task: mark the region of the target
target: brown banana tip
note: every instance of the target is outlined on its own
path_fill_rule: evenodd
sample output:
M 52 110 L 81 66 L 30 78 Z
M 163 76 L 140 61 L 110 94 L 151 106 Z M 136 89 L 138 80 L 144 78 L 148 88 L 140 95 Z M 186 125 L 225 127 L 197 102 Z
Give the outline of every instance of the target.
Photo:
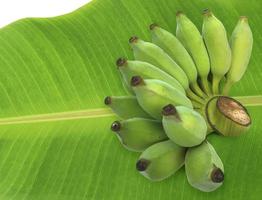
M 134 86 L 142 85 L 144 83 L 142 77 L 138 76 L 133 76 L 131 79 L 131 86 L 136 87 Z
M 137 42 L 139 38 L 136 36 L 132 36 L 129 40 L 130 45 L 131 44 Z
M 139 171 L 145 171 L 149 165 L 150 163 L 151 162 L 145 159 L 141 159 L 137 161 L 136 165 L 136 169 Z
M 174 115 L 177 113 L 176 108 L 171 104 L 167 104 L 169 105 L 164 106 L 162 110 L 162 114 L 165 116 Z
M 156 27 L 157 27 L 159 26 L 155 23 L 153 23 L 149 26 L 150 30 L 152 30 Z
M 211 176 L 211 180 L 215 183 L 219 183 L 223 182 L 224 178 L 224 174 L 223 172 L 220 168 L 216 168 L 212 171 Z
M 111 130 L 115 132 L 119 131 L 121 128 L 121 123 L 118 121 L 114 121 L 111 126 Z
M 177 17 L 184 14 L 182 11 L 177 11 L 176 14 Z
M 248 17 L 246 16 L 241 16 L 240 15 L 239 20 L 242 21 L 248 22 Z
M 202 14 L 205 16 L 212 16 L 212 13 L 210 9 L 207 8 L 203 10 Z
M 174 105 L 170 104 L 166 105 L 165 107 L 163 107 L 162 111 L 162 115 L 165 116 L 171 116 L 171 115 L 175 117 L 177 121 L 177 122 L 181 122 L 182 121 L 179 115 L 179 114 L 176 109 Z
M 120 67 L 124 66 L 127 62 L 128 61 L 124 58 L 119 58 L 118 60 L 117 58 L 116 64 L 119 68 Z
M 110 105 L 112 102 L 112 98 L 110 96 L 106 96 L 108 97 L 105 97 L 104 101 L 105 105 Z

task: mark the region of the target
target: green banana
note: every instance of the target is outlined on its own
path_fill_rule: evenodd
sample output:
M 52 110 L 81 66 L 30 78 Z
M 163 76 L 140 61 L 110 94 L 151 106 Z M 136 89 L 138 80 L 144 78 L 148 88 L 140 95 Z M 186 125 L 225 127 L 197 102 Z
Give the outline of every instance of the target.
M 153 43 L 157 45 L 165 51 L 185 72 L 189 81 L 191 87 L 198 95 L 202 97 L 207 97 L 199 87 L 197 81 L 197 70 L 195 65 L 191 57 L 187 51 L 178 39 L 171 33 L 161 28 L 157 25 L 156 24 L 152 24 L 151 23 L 150 28 L 152 35 L 152 39 Z
M 194 147 L 188 149 L 185 158 L 185 169 L 188 181 L 190 185 L 202 191 L 206 192 L 210 192 L 215 190 L 222 185 L 224 178 L 224 169 L 223 164 L 212 145 L 206 141 L 201 144 L 201 145 Z
M 127 60 L 123 58 L 119 58 L 117 61 L 117 65 L 123 77 L 126 82 L 126 84 L 130 86 L 130 81 L 132 77 L 132 76 L 139 75 L 143 78 L 146 79 L 156 79 L 161 80 L 168 83 L 181 92 L 185 94 L 185 90 L 177 80 L 165 72 L 149 63 L 141 61 L 133 61 Z
M 187 107 L 192 108 L 192 106 L 191 102 L 185 95 L 175 88 L 164 82 L 159 80 L 153 79 L 142 79 L 142 77 L 138 76 L 133 76 L 131 80 L 131 85 L 136 95 L 139 104 L 148 114 L 156 119 L 162 120 L 161 108 L 166 105 L 170 103 L 171 103 L 175 105 L 182 105 Z
M 105 105 L 109 106 L 113 111 L 116 114 L 121 118 L 124 119 L 132 118 L 134 117 L 151 118 L 140 106 L 137 101 L 136 97 L 132 96 L 107 96 L 104 100 Z
M 157 143 L 151 146 L 144 151 L 137 162 L 136 165 L 137 170 L 144 176 L 149 179 L 153 181 L 160 181 L 172 175 L 184 165 L 185 152 L 185 148 L 179 146 L 169 140 L 163 142 Z
M 228 42 L 227 35 L 225 28 L 221 22 L 214 15 L 210 10 L 205 10 L 203 14 L 204 18 L 203 22 L 202 31 L 203 36 L 208 52 L 210 60 L 211 69 L 212 75 L 212 89 L 214 94 L 218 94 L 220 93 L 219 89 L 219 85 L 221 80 L 228 71 L 231 63 L 231 50 Z
M 143 151 L 150 146 L 158 142 L 162 141 L 167 140 L 167 137 L 160 122 L 155 120 L 140 118 L 133 118 L 128 120 L 120 121 L 116 121 L 112 123 L 111 128 L 112 131 L 116 132 L 119 139 L 125 148 L 126 147 L 128 150 L 140 152 Z
M 187 77 L 185 73 L 170 56 L 167 55 L 161 48 L 154 44 L 149 42 L 146 42 L 134 36 L 134 37 L 130 38 L 129 42 L 133 50 L 134 55 L 136 60 L 147 62 L 154 65 L 154 66 L 158 67 L 175 78 L 183 87 L 186 91 L 188 89 L 189 85 L 189 83 Z
M 185 73 L 170 56 L 165 53 L 161 48 L 154 44 L 149 42 L 146 42 L 134 36 L 129 41 L 133 50 L 135 58 L 135 59 L 153 64 L 153 65 L 158 67 L 173 77 L 182 85 L 186 92 L 189 97 L 203 104 L 205 102 L 201 98 L 193 93 L 189 87 L 189 82 L 186 74 Z
M 231 66 L 227 74 L 226 75 L 226 81 L 223 92 L 224 94 L 228 94 L 229 91 L 232 85 L 240 80 L 244 74 L 247 68 L 251 55 L 253 43 L 253 38 L 251 30 L 248 23 L 248 18 L 244 16 L 241 16 L 232 34 L 230 41 L 230 43 L 232 51 L 232 59 Z
M 191 56 L 194 62 L 198 72 L 203 90 L 205 91 L 205 93 L 209 95 L 211 92 L 209 87 L 209 83 L 207 78 L 210 71 L 210 64 L 208 54 L 204 43 L 201 35 L 197 28 L 190 19 L 186 18 L 188 17 L 180 11 L 178 11 L 176 15 L 177 24 L 176 35 L 177 37 Z
M 192 109 L 183 106 L 179 106 L 175 107 L 171 104 L 169 104 L 164 107 L 162 112 L 163 116 L 162 122 L 165 132 L 170 140 L 171 140 L 177 144 L 184 147 L 190 147 L 198 145 L 203 142 L 206 137 L 207 130 L 207 126 L 204 118 L 198 113 Z

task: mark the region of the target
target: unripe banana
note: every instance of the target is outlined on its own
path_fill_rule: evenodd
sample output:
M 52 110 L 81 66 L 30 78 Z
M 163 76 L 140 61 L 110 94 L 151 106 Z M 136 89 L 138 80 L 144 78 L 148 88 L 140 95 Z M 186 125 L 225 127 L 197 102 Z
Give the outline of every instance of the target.
M 212 145 L 206 141 L 201 144 L 201 145 L 194 147 L 188 149 L 185 158 L 185 168 L 188 181 L 190 185 L 202 191 L 206 192 L 210 192 L 215 190 L 222 185 L 224 178 L 224 169 L 223 164 Z
M 192 105 L 190 100 L 182 93 L 175 88 L 164 82 L 159 80 L 153 79 L 148 79 L 144 80 L 139 76 L 134 76 L 131 80 L 131 85 L 136 95 L 139 104 L 148 114 L 156 119 L 162 120 L 162 116 L 161 111 L 162 111 L 162 107 L 170 103 L 176 105 L 182 105 L 187 107 L 192 108 Z
M 155 24 L 150 24 L 150 28 L 152 35 L 152 42 L 160 47 L 183 69 L 187 76 L 189 81 L 190 85 L 197 94 L 202 97 L 206 97 L 202 91 L 199 87 L 197 81 L 197 70 L 195 65 L 191 57 L 187 51 L 178 39 L 171 33 L 161 28 Z
M 185 148 L 179 146 L 172 142 L 173 141 L 168 140 L 163 142 L 157 143 L 151 146 L 144 151 L 141 155 L 136 165 L 137 170 L 144 176 L 149 179 L 153 181 L 160 181 L 170 176 L 183 166 L 184 162 L 185 154 Z
M 147 62 L 152 64 L 158 67 L 169 74 L 173 77 L 182 85 L 186 92 L 189 97 L 194 100 L 203 104 L 205 102 L 200 97 L 193 93 L 189 87 L 189 83 L 187 77 L 185 73 L 176 63 L 173 59 L 164 52 L 161 48 L 156 45 L 149 42 L 146 42 L 136 37 L 132 37 L 130 40 L 131 47 L 133 48 L 135 58 L 138 60 Z
M 177 37 L 191 56 L 194 62 L 197 69 L 199 75 L 201 79 L 201 83 L 204 90 L 206 94 L 210 94 L 209 82 L 208 82 L 207 78 L 210 71 L 210 64 L 208 54 L 204 43 L 201 35 L 197 28 L 190 19 L 186 18 L 188 17 L 180 11 L 176 13 L 177 24 L 176 35 Z
M 212 85 L 213 93 L 215 94 L 219 94 L 219 84 L 221 80 L 227 72 L 229 69 L 231 62 L 231 50 L 228 42 L 227 35 L 224 25 L 217 19 L 211 11 L 207 10 L 205 10 L 203 14 L 204 17 L 202 31 L 203 36 L 208 52 L 210 60 L 211 69 L 212 75 Z
M 189 83 L 187 77 L 185 73 L 170 56 L 167 55 L 161 48 L 154 44 L 149 42 L 146 42 L 134 36 L 129 41 L 134 53 L 135 59 L 138 60 L 150 63 L 157 67 L 158 67 L 175 78 L 183 87 L 186 91 L 188 89 L 189 85 Z
M 125 147 L 129 150 L 134 151 L 141 152 L 143 151 L 150 146 L 158 142 L 162 141 L 167 140 L 167 137 L 160 122 L 159 121 L 141 118 L 133 118 L 128 120 L 120 121 L 116 121 L 112 123 L 111 128 L 112 131 L 116 132 L 119 139 L 123 145 Z
M 162 111 L 163 117 L 162 121 L 165 132 L 170 140 L 171 140 L 177 144 L 184 147 L 190 147 L 198 145 L 203 142 L 206 136 L 207 130 L 207 126 L 204 118 L 198 113 L 192 109 L 183 106 L 179 106 L 175 107 L 171 104 L 170 104 L 166 106 L 165 106 Z
M 126 82 L 126 84 L 130 86 L 130 81 L 132 77 L 138 75 L 142 77 L 144 79 L 157 79 L 166 82 L 171 85 L 175 88 L 179 90 L 181 92 L 185 94 L 185 90 L 177 80 L 165 72 L 149 63 L 141 61 L 133 61 L 127 60 L 123 58 L 121 58 L 117 60 L 117 65 L 123 77 Z
M 223 92 L 224 94 L 228 94 L 229 91 L 232 85 L 240 80 L 244 74 L 247 68 L 250 58 L 252 50 L 253 42 L 253 38 L 251 30 L 248 23 L 248 18 L 244 16 L 241 16 L 233 32 L 231 37 L 230 44 L 232 52 L 232 59 L 231 66 L 226 76 L 226 81 Z
M 125 119 L 133 118 L 136 117 L 147 118 L 151 118 L 140 106 L 137 101 L 136 97 L 132 96 L 107 96 L 104 100 L 105 105 L 109 106 L 115 114 L 117 114 L 120 118 Z
M 239 102 L 232 98 L 224 96 L 217 96 L 209 100 L 206 107 L 206 116 L 209 123 L 212 128 L 219 133 L 225 136 L 237 136 L 247 131 L 249 128 L 251 124 L 251 119 L 245 107 Z

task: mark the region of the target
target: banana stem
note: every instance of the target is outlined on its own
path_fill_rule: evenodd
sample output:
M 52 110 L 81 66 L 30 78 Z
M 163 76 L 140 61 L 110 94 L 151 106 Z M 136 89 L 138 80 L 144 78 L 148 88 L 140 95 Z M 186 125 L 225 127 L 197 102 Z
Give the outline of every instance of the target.
M 228 95 L 229 92 L 231 88 L 234 83 L 228 80 L 226 80 L 226 82 L 224 86 L 223 90 L 222 94 L 223 92 L 223 95 Z
M 197 82 L 193 82 L 195 83 L 191 83 L 190 85 L 195 93 L 202 98 L 206 98 L 207 96 L 202 90 L 199 86 Z
M 212 86 L 212 90 L 214 95 L 216 95 L 220 94 L 219 87 L 219 85 L 221 78 L 217 76 L 213 75 Z
M 201 77 L 201 85 L 206 95 L 211 96 L 212 94 L 209 84 L 207 77 L 203 77 L 202 79 Z
M 205 103 L 204 99 L 201 98 L 194 93 L 193 92 L 189 87 L 186 91 L 187 96 L 192 100 L 193 100 L 201 104 L 204 104 Z
M 201 109 L 202 106 L 203 108 L 203 104 L 200 103 L 196 101 L 192 100 L 191 101 L 194 108 L 195 109 Z

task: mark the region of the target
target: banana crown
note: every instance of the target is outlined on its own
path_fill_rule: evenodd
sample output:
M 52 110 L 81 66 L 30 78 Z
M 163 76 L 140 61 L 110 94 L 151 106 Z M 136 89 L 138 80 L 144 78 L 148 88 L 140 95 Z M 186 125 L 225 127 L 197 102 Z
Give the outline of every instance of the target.
M 245 132 L 249 129 L 252 122 L 251 118 L 248 112 L 244 106 L 239 102 L 229 97 L 223 96 L 218 96 L 220 97 L 215 97 L 211 98 L 207 104 L 206 109 L 206 115 L 209 123 L 212 127 L 215 130 L 219 133 L 226 136 L 236 136 L 240 135 Z

